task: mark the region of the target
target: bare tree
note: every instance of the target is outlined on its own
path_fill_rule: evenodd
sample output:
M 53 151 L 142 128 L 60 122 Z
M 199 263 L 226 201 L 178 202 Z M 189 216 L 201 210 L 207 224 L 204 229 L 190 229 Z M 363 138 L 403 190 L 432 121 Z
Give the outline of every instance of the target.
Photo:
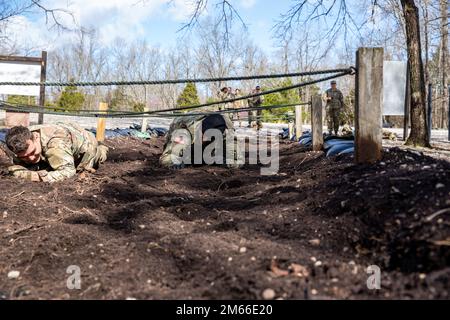
M 447 100 L 450 94 L 447 90 L 448 83 L 449 53 L 448 39 L 449 35 L 449 4 L 447 0 L 440 0 L 440 17 L 441 15 L 440 24 L 440 38 L 441 36 L 439 62 L 441 74 L 440 75 L 439 80 L 441 88 L 442 97 L 441 102 L 441 111 L 442 113 L 440 126 L 443 127 L 444 125 L 445 110 L 446 110 L 448 104 Z

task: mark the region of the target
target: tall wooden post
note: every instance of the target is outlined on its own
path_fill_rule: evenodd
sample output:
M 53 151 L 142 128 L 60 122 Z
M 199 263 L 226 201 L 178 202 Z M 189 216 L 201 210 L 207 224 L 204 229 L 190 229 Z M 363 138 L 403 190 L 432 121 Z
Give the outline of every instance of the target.
M 356 59 L 357 72 L 356 81 L 355 125 L 355 159 L 356 163 L 372 163 L 382 158 L 382 121 L 383 99 L 383 62 L 384 52 L 383 48 L 361 48 L 357 50 Z
M 45 83 L 46 79 L 47 57 L 47 53 L 46 51 L 42 51 L 41 58 L 41 72 L 40 81 Z M 40 88 L 39 104 L 41 108 L 44 108 L 45 104 L 45 86 L 41 85 Z M 39 114 L 38 119 L 38 124 L 43 124 L 44 120 L 44 114 Z
M 144 115 L 142 120 L 141 131 L 143 133 L 147 131 L 148 123 L 148 118 L 146 116 L 148 115 Z M 144 109 L 144 112 L 148 112 L 149 110 L 149 108 L 146 102 Z
M 101 142 L 104 141 L 105 137 L 106 122 L 106 118 L 99 118 L 97 124 L 97 130 L 96 135 L 97 141 Z M 99 105 L 99 111 L 107 111 L 108 109 L 108 104 L 106 103 L 101 102 Z
M 296 106 L 295 107 L 295 127 L 296 137 L 296 141 L 300 141 L 299 140 L 302 135 L 302 130 L 303 132 L 302 125 L 302 106 L 300 105 Z
M 311 113 L 311 123 L 312 129 L 311 127 L 312 137 L 312 145 L 313 151 L 318 151 L 322 150 L 323 146 L 323 118 L 322 113 L 323 109 L 321 96 L 319 95 L 312 96 Z

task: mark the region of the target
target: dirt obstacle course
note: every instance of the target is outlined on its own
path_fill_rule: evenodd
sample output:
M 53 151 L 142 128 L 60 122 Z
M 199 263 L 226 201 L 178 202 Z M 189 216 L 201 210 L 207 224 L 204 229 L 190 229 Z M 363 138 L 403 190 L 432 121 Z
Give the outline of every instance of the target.
M 164 142 L 162 137 L 144 141 L 133 138 L 116 138 L 105 141 L 112 148 L 110 160 L 95 173 L 52 185 L 20 182 L 6 176 L 7 157 L 0 155 L 1 187 L 0 200 L 0 298 L 5 299 L 240 299 L 262 299 L 273 293 L 270 298 L 295 299 L 374 298 L 450 298 L 450 257 L 448 211 L 450 204 L 450 162 L 397 148 L 384 148 L 384 159 L 374 164 L 355 165 L 351 155 L 326 158 L 324 153 L 302 150 L 297 143 L 282 142 L 280 148 L 280 173 L 275 176 L 260 176 L 260 166 L 246 166 L 239 171 L 215 166 L 171 170 L 160 167 L 158 161 Z M 373 265 L 381 268 L 381 290 L 368 290 L 366 268 Z M 81 288 L 73 291 L 67 288 L 69 266 L 79 266 L 81 273 Z

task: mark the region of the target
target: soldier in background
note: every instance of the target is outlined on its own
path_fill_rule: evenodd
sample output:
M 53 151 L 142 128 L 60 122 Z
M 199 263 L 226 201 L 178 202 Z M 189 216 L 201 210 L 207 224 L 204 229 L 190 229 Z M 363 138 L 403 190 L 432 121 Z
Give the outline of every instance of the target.
M 218 96 L 221 101 L 223 101 L 228 100 L 232 98 L 232 92 L 231 92 L 229 87 L 224 87 L 219 91 Z M 225 109 L 228 109 L 229 105 L 228 103 L 224 104 L 219 105 L 219 111 L 221 111 Z
M 326 91 L 323 96 L 323 99 L 326 103 L 326 116 L 328 129 L 328 133 L 331 135 L 334 131 L 335 135 L 337 135 L 339 130 L 340 120 L 340 115 L 344 107 L 344 99 L 343 95 L 341 91 L 337 89 L 337 83 L 333 80 L 331 83 L 331 88 Z
M 241 127 L 241 122 L 240 117 L 241 119 L 241 114 L 239 110 L 244 107 L 243 102 L 243 100 L 238 100 L 233 103 L 233 108 L 237 110 L 234 114 L 234 120 L 237 120 L 239 124 L 239 127 Z M 234 98 L 238 98 L 242 96 L 241 91 L 240 89 L 235 89 L 234 96 Z
M 251 110 L 253 111 L 249 111 L 248 116 L 249 120 L 249 126 L 247 127 L 256 127 L 258 131 L 262 128 L 262 110 Z M 248 106 L 251 108 L 255 107 L 259 107 L 263 104 L 264 100 L 264 96 L 259 96 L 248 99 Z M 261 93 L 261 90 L 260 86 L 256 86 L 256 87 L 252 92 L 252 94 L 257 94 Z
M 6 139 L 6 144 L 9 150 L 14 154 L 13 159 L 14 165 L 8 168 L 10 174 L 17 178 L 38 182 L 40 181 L 52 183 L 73 177 L 78 172 L 86 171 L 93 172 L 102 163 L 106 161 L 108 149 L 105 145 L 99 145 L 94 135 L 75 124 L 66 124 L 61 123 L 54 125 L 39 125 L 29 127 L 17 126 L 10 129 L 7 134 Z

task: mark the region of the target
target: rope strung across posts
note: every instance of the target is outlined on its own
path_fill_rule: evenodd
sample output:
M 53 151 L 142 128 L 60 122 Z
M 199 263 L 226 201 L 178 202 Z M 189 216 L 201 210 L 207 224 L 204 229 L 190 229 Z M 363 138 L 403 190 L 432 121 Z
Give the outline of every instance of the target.
M 153 111 L 133 113 L 133 115 L 141 115 L 158 113 L 162 113 L 187 110 L 197 109 L 216 105 L 221 104 L 225 104 L 262 96 L 274 93 L 295 89 L 314 84 L 337 78 L 350 74 L 354 74 L 355 69 L 349 69 L 344 72 L 339 73 L 326 77 L 308 81 L 293 85 L 275 89 L 269 90 L 259 93 L 257 93 L 231 99 L 214 102 L 206 103 L 192 106 L 188 106 L 179 108 L 174 108 L 158 111 Z M 121 115 L 128 115 L 131 113 L 124 113 Z
M 148 115 L 133 115 L 123 116 L 100 114 L 87 113 L 69 112 L 44 111 L 33 107 L 14 106 L 4 102 L 0 101 L 0 109 L 7 111 L 16 112 L 23 112 L 52 115 L 70 116 L 77 117 L 87 117 L 96 118 L 100 117 L 117 118 L 140 118 L 144 117 L 167 118 L 189 116 L 220 114 L 232 113 L 259 110 L 275 109 L 280 108 L 293 107 L 299 105 L 309 105 L 309 103 L 286 104 L 280 105 L 273 105 L 257 107 L 253 107 L 236 109 L 228 109 L 219 111 L 215 111 L 198 113 L 156 113 Z
M 347 74 L 356 72 L 354 67 L 350 67 L 348 68 L 334 69 L 305 72 L 291 73 L 248 76 L 224 77 L 210 78 L 188 79 L 155 80 L 133 81 L 112 81 L 90 82 L 0 82 L 0 86 L 37 86 L 56 87 L 73 86 L 77 87 L 98 86 L 113 86 L 136 85 L 157 85 L 172 84 L 195 83 L 221 82 L 232 81 L 250 80 L 271 79 L 277 78 L 298 77 L 335 73 L 348 72 Z
M 217 105 L 225 104 L 257 97 L 279 92 L 295 89 L 314 84 L 344 76 L 350 74 L 355 74 L 356 69 L 351 68 L 333 75 L 288 86 L 248 95 L 231 99 L 178 108 L 173 108 L 157 111 L 134 112 L 112 113 L 104 113 L 99 111 L 93 112 L 67 112 L 63 113 L 54 111 L 44 111 L 42 107 L 34 108 L 31 106 L 26 107 L 20 106 L 13 106 L 10 104 L 4 102 L 0 102 L 0 109 L 4 109 L 8 108 L 11 111 L 26 112 L 44 114 L 52 114 L 69 116 L 88 117 L 116 118 L 155 117 L 169 117 L 166 113 L 173 112 L 197 109 Z M 234 110 L 240 110 L 245 111 L 258 110 L 260 109 L 248 108 L 244 108 L 240 109 L 231 109 Z

